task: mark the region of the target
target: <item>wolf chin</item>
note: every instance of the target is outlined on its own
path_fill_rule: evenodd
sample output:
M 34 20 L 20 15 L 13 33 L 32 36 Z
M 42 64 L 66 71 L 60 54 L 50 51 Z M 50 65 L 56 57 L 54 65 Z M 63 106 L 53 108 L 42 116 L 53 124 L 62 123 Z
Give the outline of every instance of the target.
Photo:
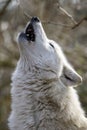
M 18 43 L 20 55 L 20 58 L 17 64 L 17 66 L 14 73 L 13 72 L 12 81 L 12 86 L 11 90 L 12 102 L 11 108 L 12 110 L 10 116 L 8 120 L 8 123 L 10 130 L 87 130 L 87 120 L 84 113 L 83 109 L 81 107 L 76 90 L 73 88 L 75 87 L 82 82 L 82 78 L 80 76 L 68 62 L 63 53 L 59 45 L 59 44 L 52 40 L 49 40 L 46 35 L 40 21 L 37 17 L 33 17 L 30 22 L 26 25 L 25 29 L 18 36 Z

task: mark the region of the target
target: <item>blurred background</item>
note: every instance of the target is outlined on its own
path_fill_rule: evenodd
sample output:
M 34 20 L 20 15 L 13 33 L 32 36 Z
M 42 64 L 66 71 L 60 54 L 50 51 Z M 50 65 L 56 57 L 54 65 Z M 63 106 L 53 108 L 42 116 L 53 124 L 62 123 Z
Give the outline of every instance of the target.
M 59 43 L 67 57 L 69 61 L 83 78 L 83 82 L 80 86 L 76 88 L 80 97 L 80 100 L 85 111 L 87 114 L 87 21 L 83 21 L 79 26 L 74 29 L 71 28 L 74 24 L 71 19 L 63 14 L 60 10 L 57 5 L 57 0 L 19 0 L 21 1 L 13 0 L 0 0 L 0 130 L 8 130 L 7 123 L 7 119 L 10 113 L 11 109 L 10 107 L 11 103 L 10 88 L 11 90 L 11 76 L 15 68 L 17 62 L 19 58 L 19 52 L 16 40 L 17 38 L 18 32 L 22 31 L 26 24 L 30 19 L 31 16 L 38 16 L 41 20 L 43 23 L 44 28 L 49 38 L 54 40 Z M 58 1 L 63 8 L 72 15 L 74 19 L 78 22 L 84 17 L 86 16 L 87 18 L 87 0 L 62 0 Z

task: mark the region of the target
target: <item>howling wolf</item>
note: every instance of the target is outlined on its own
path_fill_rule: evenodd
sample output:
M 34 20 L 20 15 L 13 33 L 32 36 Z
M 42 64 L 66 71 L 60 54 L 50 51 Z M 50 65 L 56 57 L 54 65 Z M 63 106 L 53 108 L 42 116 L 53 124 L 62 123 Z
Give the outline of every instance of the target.
M 12 106 L 11 104 L 12 111 L 10 116 L 8 120 L 9 121 L 8 125 L 9 125 L 10 130 L 87 130 L 87 120 L 84 113 L 83 109 L 82 109 L 79 101 L 78 96 L 74 87 L 81 83 L 82 79 L 68 62 L 63 53 L 59 45 L 55 41 L 48 39 L 45 33 L 39 18 L 35 17 L 33 17 L 30 22 L 26 25 L 25 29 L 18 36 L 18 43 L 20 54 L 20 58 L 17 65 L 15 72 L 13 73 L 12 80 L 12 87 L 11 91 L 12 99 Z

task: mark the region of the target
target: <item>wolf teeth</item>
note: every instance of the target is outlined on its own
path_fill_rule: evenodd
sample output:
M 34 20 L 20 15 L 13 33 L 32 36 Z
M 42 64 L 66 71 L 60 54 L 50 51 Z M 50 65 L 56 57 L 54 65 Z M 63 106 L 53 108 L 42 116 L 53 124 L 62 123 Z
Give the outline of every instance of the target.
M 26 34 L 26 36 L 29 36 L 31 34 Z

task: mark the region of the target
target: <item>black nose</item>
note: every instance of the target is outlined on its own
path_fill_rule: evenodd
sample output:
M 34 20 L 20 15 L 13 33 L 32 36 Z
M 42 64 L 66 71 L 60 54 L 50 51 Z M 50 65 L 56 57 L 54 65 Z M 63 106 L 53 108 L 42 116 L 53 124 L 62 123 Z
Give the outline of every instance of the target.
M 37 17 L 32 17 L 31 22 L 40 22 L 39 18 Z

